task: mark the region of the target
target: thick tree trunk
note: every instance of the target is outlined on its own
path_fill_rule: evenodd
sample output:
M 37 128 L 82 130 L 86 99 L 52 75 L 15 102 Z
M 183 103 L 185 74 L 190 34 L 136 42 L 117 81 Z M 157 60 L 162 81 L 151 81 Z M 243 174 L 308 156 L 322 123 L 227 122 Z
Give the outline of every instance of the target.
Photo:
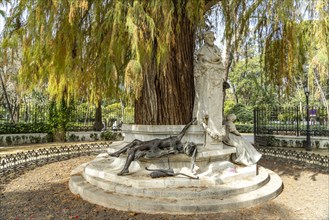
M 93 129 L 96 131 L 100 131 L 102 130 L 104 126 L 102 122 L 102 113 L 101 104 L 102 102 L 103 101 L 99 100 L 96 107 L 95 116 L 95 122 L 93 126 Z
M 157 68 L 155 53 L 156 55 L 157 45 L 156 40 L 153 49 L 153 58 L 149 69 L 144 72 L 144 82 L 141 96 L 135 103 L 135 124 L 163 125 L 166 124 L 170 125 L 179 124 L 186 124 L 191 121 L 192 117 L 194 98 L 194 89 L 193 66 L 194 50 L 195 40 L 194 35 L 195 31 L 184 14 L 181 19 L 175 23 L 179 22 L 180 32 L 174 27 L 174 34 L 172 42 L 169 60 L 165 67 L 166 68 Z
M 6 88 L 3 77 L 2 78 L 2 74 L 0 74 L 1 85 L 2 85 L 4 96 L 6 100 L 7 104 L 7 108 L 8 108 L 10 114 L 11 122 L 14 122 L 14 116 L 11 103 L 10 103 Z M 3 72 L 5 72 L 4 70 Z

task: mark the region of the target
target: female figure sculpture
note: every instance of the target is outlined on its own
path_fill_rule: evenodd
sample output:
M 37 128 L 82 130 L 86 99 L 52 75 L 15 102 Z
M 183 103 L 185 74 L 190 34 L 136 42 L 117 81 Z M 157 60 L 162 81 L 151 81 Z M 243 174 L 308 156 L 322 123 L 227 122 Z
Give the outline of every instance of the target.
M 234 114 L 230 114 L 225 117 L 227 118 L 226 119 L 225 124 L 227 132 L 226 140 L 224 142 L 228 145 L 235 147 L 236 147 L 236 153 L 232 155 L 232 158 L 231 158 L 234 163 L 241 164 L 247 166 L 254 164 L 258 162 L 262 155 L 254 148 L 252 144 L 245 140 L 237 130 L 235 125 L 234 122 L 236 120 L 236 116 Z

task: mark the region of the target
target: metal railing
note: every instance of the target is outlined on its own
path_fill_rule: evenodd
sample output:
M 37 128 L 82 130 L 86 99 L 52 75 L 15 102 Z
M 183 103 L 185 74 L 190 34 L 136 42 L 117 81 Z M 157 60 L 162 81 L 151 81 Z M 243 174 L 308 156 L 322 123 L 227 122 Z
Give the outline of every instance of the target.
M 20 104 L 22 105 L 15 106 L 13 110 L 13 121 L 10 114 L 9 109 L 4 107 L 5 106 L 0 106 L 0 124 L 9 123 L 34 123 L 45 122 L 47 119 L 49 113 L 48 110 L 48 106 L 44 105 L 30 104 Z
M 256 149 L 261 153 L 266 156 L 274 157 L 285 161 L 291 163 L 295 163 L 299 164 L 308 165 L 312 167 L 320 168 L 322 170 L 329 172 L 328 167 L 329 169 L 329 156 L 312 153 L 310 153 L 303 151 L 289 150 L 280 148 L 256 146 Z
M 7 171 L 7 170 L 14 169 L 18 167 L 25 166 L 32 163 L 37 164 L 41 164 L 50 161 L 58 161 L 67 159 L 78 156 L 87 155 L 90 153 L 105 151 L 105 149 L 109 148 L 109 143 L 98 143 L 96 144 L 88 144 L 74 145 L 59 147 L 45 148 L 41 149 L 33 150 L 0 156 L 0 174 Z
M 51 106 L 47 105 L 26 104 L 22 104 L 15 107 L 14 114 L 12 118 L 10 114 L 9 109 L 4 107 L 5 106 L 0 106 L 0 134 L 4 134 L 9 133 L 4 131 L 4 127 L 11 127 L 10 131 L 20 130 L 30 130 L 30 126 L 34 127 L 37 123 L 40 128 L 39 130 L 49 125 L 50 117 L 52 117 L 49 110 Z M 95 107 L 91 106 L 85 106 L 71 106 L 69 107 L 67 119 L 68 119 L 67 126 L 67 131 L 89 131 L 93 130 L 93 126 L 95 122 Z M 116 120 L 116 123 L 134 123 L 133 114 L 133 109 L 126 108 L 124 112 L 120 109 L 114 109 L 108 110 L 105 106 L 102 110 L 102 121 L 104 126 L 104 130 L 111 130 L 114 123 Z M 17 126 L 21 126 L 21 128 L 16 128 Z M 28 126 L 25 125 L 32 125 Z
M 306 108 L 292 107 L 286 108 L 279 107 L 275 108 L 256 108 L 254 111 L 254 130 L 255 136 L 264 134 L 273 135 L 293 135 L 295 136 L 306 135 L 306 123 L 307 125 L 306 116 Z M 310 132 L 311 136 L 325 136 L 329 137 L 329 130 L 328 113 L 326 108 L 322 107 L 316 108 L 311 108 L 309 114 L 310 112 Z
M 38 166 L 40 166 L 59 161 L 62 161 L 77 157 L 91 155 L 96 155 L 103 152 L 106 152 L 106 149 L 109 148 L 110 143 L 97 143 L 93 144 L 88 144 L 74 145 L 59 147 L 45 148 L 41 149 L 33 150 L 0 156 L 0 192 L 6 184 L 20 175 L 29 170 L 31 170 Z

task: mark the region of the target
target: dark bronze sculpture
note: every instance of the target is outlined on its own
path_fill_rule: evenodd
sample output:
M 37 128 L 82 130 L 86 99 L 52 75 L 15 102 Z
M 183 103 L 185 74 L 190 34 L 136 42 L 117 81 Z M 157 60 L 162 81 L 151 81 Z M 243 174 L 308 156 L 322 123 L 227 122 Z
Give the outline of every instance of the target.
M 142 157 L 147 158 L 153 158 L 160 157 L 166 155 L 180 153 L 184 153 L 184 147 L 181 141 L 187 130 L 194 122 L 197 119 L 193 119 L 192 121 L 185 126 L 178 136 L 171 136 L 167 138 L 161 139 L 155 139 L 147 141 L 143 141 L 136 139 L 121 149 L 113 153 L 109 154 L 110 156 L 115 157 L 119 157 L 121 153 L 127 152 L 128 155 L 124 167 L 117 175 L 123 175 L 129 173 L 129 167 L 132 161 L 137 160 Z
M 166 177 L 182 175 L 183 176 L 185 176 L 192 179 L 199 179 L 199 177 L 197 176 L 193 176 L 182 173 L 174 173 L 174 170 L 172 169 L 150 169 L 146 167 L 145 169 L 149 171 L 153 171 L 150 174 L 151 177 L 154 178 Z

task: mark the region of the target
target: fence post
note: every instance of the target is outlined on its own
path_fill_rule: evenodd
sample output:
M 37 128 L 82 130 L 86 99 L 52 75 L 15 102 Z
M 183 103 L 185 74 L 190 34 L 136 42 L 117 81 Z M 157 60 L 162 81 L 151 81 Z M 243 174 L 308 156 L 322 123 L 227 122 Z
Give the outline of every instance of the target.
M 37 104 L 35 104 L 34 107 L 34 120 L 33 120 L 35 124 L 37 121 Z
M 257 127 L 256 129 L 257 124 L 256 126 L 257 122 L 256 115 L 257 108 L 254 108 L 254 113 L 253 111 L 254 117 L 254 121 L 253 119 L 254 125 L 254 138 L 256 136 L 257 132 Z
M 296 127 L 297 125 L 296 130 L 296 136 L 297 136 L 301 135 L 299 133 L 299 109 L 297 105 L 296 107 Z

